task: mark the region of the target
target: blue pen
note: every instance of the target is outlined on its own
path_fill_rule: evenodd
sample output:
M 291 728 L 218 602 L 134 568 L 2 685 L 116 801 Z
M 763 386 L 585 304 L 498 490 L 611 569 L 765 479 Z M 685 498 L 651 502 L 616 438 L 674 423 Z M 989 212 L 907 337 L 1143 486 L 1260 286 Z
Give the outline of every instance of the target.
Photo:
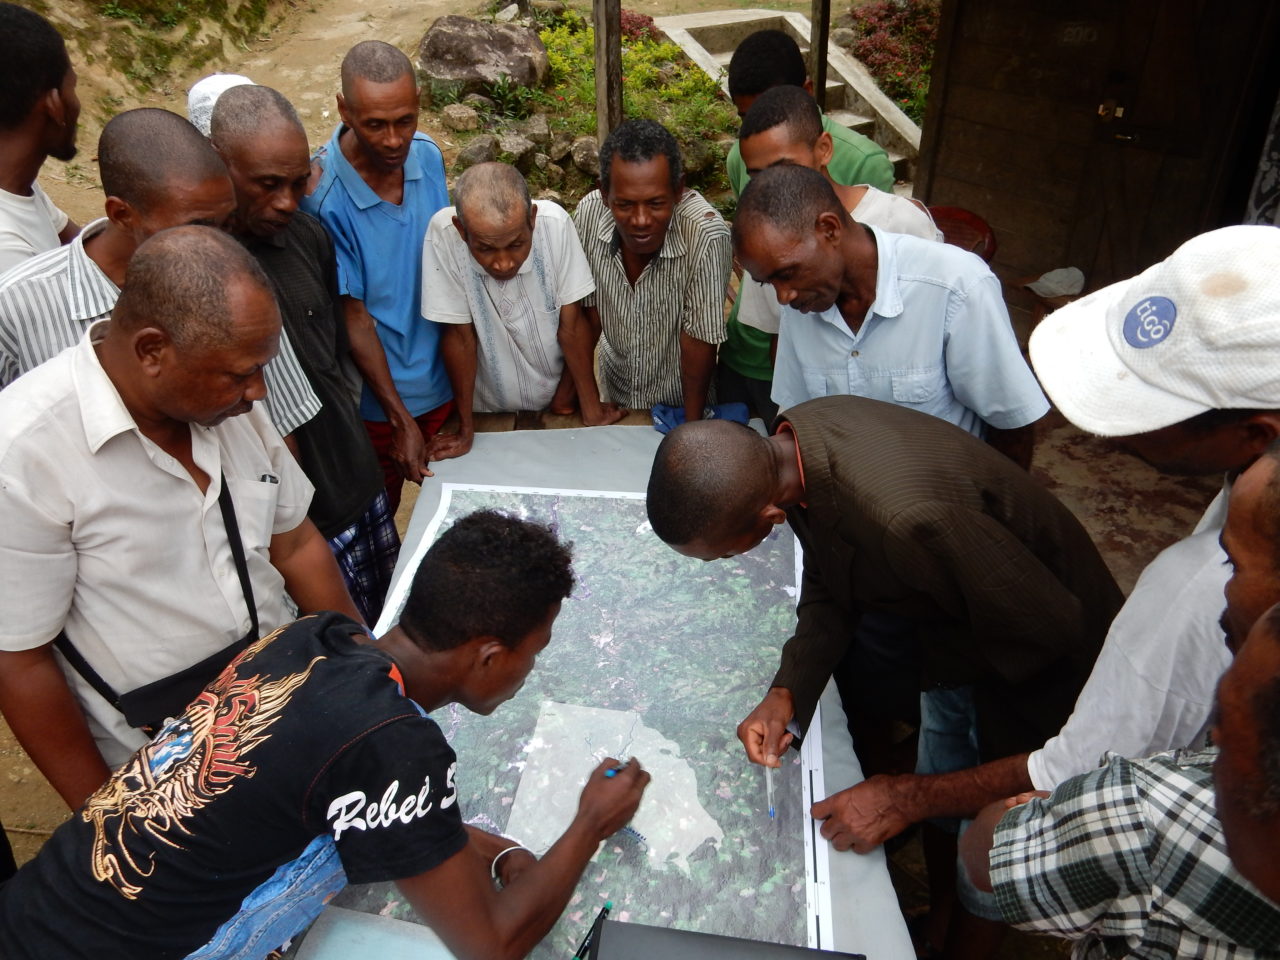
M 774 793 L 773 782 L 773 768 L 765 765 L 766 785 L 768 810 L 769 818 L 775 819 Z
M 613 778 L 626 770 L 626 765 L 622 765 L 607 770 L 603 773 L 606 778 Z

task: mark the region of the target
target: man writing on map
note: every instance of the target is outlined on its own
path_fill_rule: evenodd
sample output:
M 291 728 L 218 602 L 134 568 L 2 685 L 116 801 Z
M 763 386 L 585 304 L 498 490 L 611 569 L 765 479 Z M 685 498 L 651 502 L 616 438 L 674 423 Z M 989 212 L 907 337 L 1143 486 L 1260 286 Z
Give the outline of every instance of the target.
M 457 803 L 457 759 L 437 725 L 425 715 L 455 702 L 486 715 L 517 693 L 551 636 L 552 626 L 574 582 L 569 550 L 545 527 L 487 510 L 462 518 L 422 558 L 398 625 L 377 639 L 346 617 L 328 612 L 294 622 L 251 646 L 90 799 L 0 891 L 0 955 L 9 960 L 119 956 L 259 959 L 303 929 L 344 884 L 392 880 L 455 956 L 468 959 L 521 958 L 553 927 L 600 842 L 628 823 L 650 778 L 634 759 L 623 765 L 609 757 L 591 773 L 569 827 L 540 860 L 512 841 L 464 825 Z

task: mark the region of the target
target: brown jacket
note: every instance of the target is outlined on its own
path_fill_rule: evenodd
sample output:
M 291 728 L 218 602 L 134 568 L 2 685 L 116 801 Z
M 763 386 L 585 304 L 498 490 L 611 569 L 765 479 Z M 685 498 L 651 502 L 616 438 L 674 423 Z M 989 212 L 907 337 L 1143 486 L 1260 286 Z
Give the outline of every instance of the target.
M 774 684 L 792 691 L 799 725 L 807 727 L 819 695 L 848 647 L 861 611 L 878 611 L 918 622 L 924 661 L 922 684 L 973 684 L 983 760 L 1032 749 L 1057 732 L 1069 714 L 1124 597 L 1085 530 L 1067 508 L 1006 457 L 964 431 L 937 418 L 868 398 L 844 396 L 814 400 L 792 407 L 782 418 L 796 433 L 804 476 L 806 505 L 788 509 L 788 521 L 804 547 L 804 570 L 796 631 L 784 647 Z

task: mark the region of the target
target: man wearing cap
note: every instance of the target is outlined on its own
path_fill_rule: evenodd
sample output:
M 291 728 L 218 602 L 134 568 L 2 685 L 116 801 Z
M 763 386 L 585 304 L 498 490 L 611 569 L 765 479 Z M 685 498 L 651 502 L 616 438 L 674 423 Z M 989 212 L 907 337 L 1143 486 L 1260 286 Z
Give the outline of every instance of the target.
M 1120 438 L 1124 446 L 1162 471 L 1182 474 L 1223 472 L 1230 478 L 1253 462 L 1280 434 L 1280 378 L 1273 373 L 1280 346 L 1280 228 L 1236 225 L 1196 237 L 1139 276 L 1102 289 L 1049 315 L 1030 338 L 1031 360 L 1048 395 L 1070 421 L 1093 434 Z M 1190 536 L 1166 549 L 1147 567 L 1111 627 L 1095 667 L 1063 729 L 1038 750 L 951 774 L 873 778 L 847 792 L 832 816 L 840 821 L 844 848 L 870 849 L 922 818 L 971 812 L 990 802 L 1031 789 L 1047 789 L 1095 767 L 1105 751 L 1134 757 L 1201 743 L 1209 723 L 1215 684 L 1230 660 L 1220 621 L 1229 566 L 1218 540 L 1227 514 L 1225 490 L 1210 506 Z M 967 907 L 994 916 L 961 891 Z

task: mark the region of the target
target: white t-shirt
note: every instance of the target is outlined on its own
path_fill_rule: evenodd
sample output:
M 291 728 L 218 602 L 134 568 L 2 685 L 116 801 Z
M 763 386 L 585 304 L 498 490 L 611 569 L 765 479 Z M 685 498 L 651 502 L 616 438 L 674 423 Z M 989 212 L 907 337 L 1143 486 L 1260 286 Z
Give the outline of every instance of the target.
M 868 185 L 866 191 L 855 207 L 849 211 L 851 217 L 858 222 L 872 225 L 889 232 L 907 234 L 929 240 L 943 241 L 943 236 L 934 223 L 930 214 L 910 200 Z M 744 273 L 739 294 L 738 321 L 771 334 L 777 334 L 780 328 L 781 306 L 771 285 L 757 283 Z
M 59 235 L 68 222 L 68 215 L 55 206 L 37 182 L 33 187 L 33 196 L 25 197 L 0 190 L 0 274 L 37 254 L 58 247 L 60 243 Z
M 447 207 L 434 214 L 424 239 L 422 314 L 437 323 L 474 324 L 478 343 L 478 365 L 473 404 L 476 412 L 502 412 L 545 409 L 557 388 L 563 368 L 563 356 L 557 340 L 560 307 L 580 300 L 595 290 L 595 283 L 572 220 L 563 209 L 551 201 L 538 200 L 531 251 L 515 277 L 506 281 L 495 280 L 474 260 L 452 221 L 456 208 Z
M 1227 489 L 1209 507 L 1193 534 L 1165 549 L 1146 568 L 1110 628 L 1103 647 L 1071 715 L 1061 731 L 1027 759 L 1030 778 L 1036 790 L 1050 790 L 1071 777 L 1096 769 L 1107 751 L 1127 757 L 1144 757 L 1170 749 L 1199 746 L 1207 730 L 1218 680 L 1232 661 L 1219 621 L 1225 606 L 1223 588 L 1231 573 L 1218 540 L 1226 515 Z

